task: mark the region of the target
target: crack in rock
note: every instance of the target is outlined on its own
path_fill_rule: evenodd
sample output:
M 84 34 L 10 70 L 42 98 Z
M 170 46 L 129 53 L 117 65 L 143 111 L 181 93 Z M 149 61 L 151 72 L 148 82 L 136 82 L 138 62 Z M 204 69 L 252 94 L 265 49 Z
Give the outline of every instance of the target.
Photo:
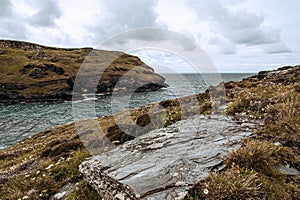
M 210 170 L 222 166 L 222 162 L 231 151 L 239 148 L 241 139 L 248 136 L 262 125 L 262 121 L 244 121 L 242 122 L 230 117 L 222 115 L 214 115 L 208 116 L 199 115 L 186 120 L 180 121 L 166 128 L 154 130 L 150 132 L 100 155 L 95 156 L 84 162 L 80 166 L 80 170 L 86 180 L 98 191 L 102 198 L 107 199 L 122 199 L 126 200 L 135 199 L 145 199 L 149 200 L 160 199 L 183 199 L 189 188 L 201 180 L 208 176 Z

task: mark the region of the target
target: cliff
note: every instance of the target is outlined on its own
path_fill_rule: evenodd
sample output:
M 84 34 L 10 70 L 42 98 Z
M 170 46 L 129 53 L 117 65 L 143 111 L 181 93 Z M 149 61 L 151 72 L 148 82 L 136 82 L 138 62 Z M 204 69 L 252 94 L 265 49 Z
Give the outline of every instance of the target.
M 25 102 L 48 101 L 56 101 L 71 100 L 75 80 L 80 67 L 85 66 L 84 72 L 81 73 L 81 78 L 77 82 L 77 89 L 73 97 L 82 98 L 81 93 L 107 93 L 111 92 L 120 78 L 126 73 L 126 80 L 122 80 L 122 83 L 117 90 L 135 88 L 139 91 L 148 90 L 156 90 L 167 86 L 164 82 L 164 78 L 154 72 L 154 70 L 141 61 L 138 57 L 119 52 L 99 50 L 90 48 L 80 48 L 66 49 L 49 47 L 25 42 L 4 40 L 0 40 L 0 102 Z M 95 85 L 95 87 L 89 88 L 89 85 Z M 99 71 L 104 73 L 94 73 Z M 96 84 L 91 82 L 96 80 Z

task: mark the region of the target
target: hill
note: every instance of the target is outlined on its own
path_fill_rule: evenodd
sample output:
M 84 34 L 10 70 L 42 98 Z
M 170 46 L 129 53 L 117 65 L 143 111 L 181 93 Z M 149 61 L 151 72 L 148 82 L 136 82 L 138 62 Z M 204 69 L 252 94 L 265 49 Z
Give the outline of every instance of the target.
M 49 101 L 58 101 L 71 100 L 74 83 L 79 69 L 84 65 L 84 72 L 81 72 L 81 79 L 77 81 L 78 89 L 74 96 L 78 98 L 82 98 L 81 93 L 110 93 L 118 81 L 126 72 L 127 78 L 120 84 L 118 89 L 137 88 L 137 91 L 150 90 L 156 90 L 167 86 L 164 82 L 164 78 L 155 73 L 153 69 L 144 63 L 137 57 L 122 52 L 98 50 L 91 48 L 72 48 L 68 49 L 49 47 L 26 42 L 5 40 L 0 40 L 0 102 L 26 102 Z M 89 88 L 89 84 L 97 86 Z M 99 72 L 103 72 L 101 77 Z M 95 85 L 94 81 L 99 81 Z

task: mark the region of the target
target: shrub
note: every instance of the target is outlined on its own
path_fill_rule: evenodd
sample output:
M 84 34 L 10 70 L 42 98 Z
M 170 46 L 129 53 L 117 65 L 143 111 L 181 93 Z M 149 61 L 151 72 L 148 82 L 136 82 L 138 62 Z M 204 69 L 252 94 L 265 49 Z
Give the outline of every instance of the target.
M 299 146 L 300 144 L 300 97 L 297 95 L 291 95 L 281 98 L 285 99 L 281 102 L 267 107 L 267 115 L 265 119 L 265 123 L 266 125 L 264 131 L 265 134 L 278 138 L 286 145 Z
M 92 200 L 102 200 L 102 199 L 99 195 L 87 182 L 83 181 L 77 186 L 77 189 L 73 191 L 67 196 L 67 200 L 81 200 L 85 199 Z
M 212 200 L 218 199 L 221 200 L 229 200 L 252 199 L 261 199 L 263 192 L 263 188 L 258 177 L 258 175 L 255 171 L 251 170 L 244 170 L 241 168 L 231 168 L 231 169 L 221 174 L 215 173 L 210 174 L 210 176 L 203 182 L 200 185 L 194 192 L 194 194 L 187 195 L 186 199 L 195 200 L 201 199 Z
M 236 151 L 231 152 L 227 158 L 225 162 L 226 162 L 227 166 L 237 165 L 244 168 L 248 169 L 252 169 L 267 175 L 278 175 L 278 174 L 274 168 L 274 166 L 277 162 L 275 156 L 275 146 L 272 144 L 268 142 L 264 141 L 259 141 L 251 140 L 247 142 L 245 146 L 240 148 Z

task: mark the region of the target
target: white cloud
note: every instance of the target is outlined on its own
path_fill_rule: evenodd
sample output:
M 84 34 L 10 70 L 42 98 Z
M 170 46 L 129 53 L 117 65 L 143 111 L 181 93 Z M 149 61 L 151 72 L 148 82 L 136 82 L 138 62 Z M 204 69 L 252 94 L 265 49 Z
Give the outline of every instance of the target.
M 264 18 L 263 14 L 259 14 L 242 10 L 235 12 L 232 11 L 219 1 L 215 0 L 206 1 L 202 0 L 191 0 L 192 10 L 197 13 L 199 17 L 199 20 L 204 20 L 209 21 L 211 29 L 214 33 L 220 34 L 233 43 L 239 45 L 239 44 L 246 45 L 256 45 L 270 43 L 275 43 L 280 41 L 280 29 L 275 29 L 277 28 L 263 26 Z
M 52 46 L 69 47 L 95 46 L 104 40 L 110 38 L 116 34 L 136 28 L 153 27 L 160 27 L 179 32 L 194 41 L 209 53 L 211 57 L 222 71 L 231 70 L 238 71 L 253 71 L 264 66 L 268 67 L 283 64 L 298 64 L 300 60 L 299 37 L 300 31 L 297 26 L 300 22 L 300 15 L 298 11 L 300 3 L 296 1 L 283 2 L 278 0 L 209 0 L 176 0 L 172 1 L 164 0 L 156 0 L 152 1 L 144 0 L 114 0 L 108 1 L 98 0 L 75 1 L 71 0 L 0 0 L 1 9 L 0 16 L 0 38 L 8 39 L 25 40 Z M 133 45 L 137 42 L 147 45 L 171 42 L 167 35 L 156 35 L 151 32 L 139 32 L 139 34 L 123 38 L 114 44 L 120 47 L 128 45 Z M 192 53 L 195 48 L 195 44 L 184 41 L 178 40 L 176 45 L 181 45 L 184 51 Z M 166 57 L 167 64 L 172 61 L 172 57 Z M 157 55 L 158 62 L 162 61 L 163 56 Z M 184 64 L 173 58 L 179 66 Z M 175 66 L 179 69 L 184 71 L 184 67 Z
M 2 0 L 1 2 L 0 0 L 0 4 L 1 10 L 0 15 L 1 19 L 9 17 L 13 11 L 12 4 L 10 1 L 11 0 Z
M 286 53 L 290 53 L 292 52 L 291 49 L 284 44 L 280 43 L 276 43 L 269 45 L 264 48 L 265 52 L 269 54 L 277 54 Z
M 29 24 L 33 26 L 39 26 L 43 27 L 54 26 L 56 25 L 55 20 L 61 17 L 62 15 L 61 10 L 60 8 L 57 0 L 47 0 L 39 1 L 41 0 L 36 0 L 31 2 L 32 7 L 34 7 L 37 12 L 29 18 Z

